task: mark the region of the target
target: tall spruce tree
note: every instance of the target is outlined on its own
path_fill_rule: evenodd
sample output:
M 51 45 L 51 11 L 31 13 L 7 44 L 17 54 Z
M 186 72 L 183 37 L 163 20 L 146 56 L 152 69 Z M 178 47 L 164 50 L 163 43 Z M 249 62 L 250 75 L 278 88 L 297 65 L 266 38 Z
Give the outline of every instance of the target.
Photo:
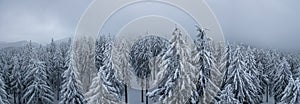
M 125 102 L 126 103 L 128 103 L 128 88 L 130 84 L 131 76 L 132 74 L 130 68 L 131 68 L 130 61 L 129 50 L 130 46 L 128 41 L 123 39 L 122 41 L 121 39 L 121 43 L 114 43 L 114 47 L 113 62 L 117 71 L 118 79 L 120 79 L 120 80 L 124 86 Z
M 13 57 L 13 65 L 14 63 L 13 67 L 14 65 L 12 72 L 11 78 L 14 79 L 11 82 L 11 88 L 10 88 L 12 92 L 11 91 L 12 95 L 13 101 L 15 104 L 19 104 L 21 103 L 22 91 L 23 87 L 22 82 L 21 65 L 20 59 L 20 55 L 17 55 Z
M 51 104 L 55 103 L 53 101 L 54 97 L 53 96 L 53 92 L 47 79 L 48 74 L 46 71 L 45 63 L 39 60 L 35 51 L 33 51 L 33 53 L 31 57 L 30 63 L 28 66 L 29 70 L 26 71 L 25 76 L 25 82 L 27 86 L 26 85 L 22 99 L 25 103 L 30 104 L 37 104 L 41 103 L 46 104 Z
M 274 97 L 276 102 L 280 102 L 281 97 L 282 99 L 282 94 L 284 90 L 288 84 L 289 81 L 292 76 L 290 69 L 290 66 L 284 57 L 281 57 L 280 59 L 281 61 L 279 65 L 277 70 L 276 70 L 274 82 L 272 89 Z
M 220 91 L 219 86 L 222 80 L 219 78 L 223 75 L 221 73 L 217 68 L 215 62 L 215 60 L 212 53 L 212 47 L 210 43 L 211 39 L 208 37 L 207 36 L 203 29 L 202 29 L 199 27 L 197 27 L 197 31 L 199 32 L 196 39 L 195 38 L 196 51 L 196 55 L 195 55 L 193 60 L 195 61 L 194 63 L 196 67 L 197 77 L 198 79 L 196 83 L 198 93 L 201 98 L 200 102 L 203 103 L 208 103 L 212 102 L 212 101 L 218 92 Z
M 59 103 L 62 104 L 86 104 L 86 102 L 82 93 L 81 83 L 79 79 L 78 78 L 79 73 L 78 73 L 74 64 L 75 63 L 73 57 L 74 53 L 71 52 L 73 52 L 70 48 L 70 53 L 68 65 L 68 69 L 63 73 L 63 83 L 62 88 L 60 94 L 61 92 L 61 98 Z
M 118 80 L 116 76 L 114 67 L 112 62 L 112 58 L 111 54 L 112 50 L 112 40 L 108 37 L 103 37 L 108 40 L 101 41 L 97 41 L 102 43 L 96 43 L 96 51 L 95 55 L 96 68 L 99 68 L 97 76 L 93 79 L 92 85 L 90 86 L 90 90 L 86 93 L 87 99 L 89 103 L 107 103 L 112 104 L 121 101 L 121 97 L 123 93 L 124 88 L 123 85 L 120 80 Z
M 173 36 L 170 42 L 171 44 L 170 48 L 167 51 L 163 57 L 162 67 L 163 69 L 160 73 L 164 76 L 162 80 L 157 89 L 147 94 L 152 98 L 157 100 L 161 103 L 180 104 L 182 104 L 188 102 L 189 98 L 191 97 L 193 92 L 196 88 L 192 78 L 191 79 L 192 64 L 187 60 L 190 56 L 190 50 L 186 42 L 186 40 L 184 40 L 183 35 L 179 29 L 177 28 L 176 27 L 173 33 Z M 197 99 L 192 99 L 193 103 Z
M 47 72 L 49 76 L 47 76 L 48 79 L 50 83 L 50 85 L 52 89 L 56 89 L 57 88 L 56 86 L 56 82 L 57 76 L 58 76 L 60 75 L 56 75 L 56 71 L 58 71 L 59 70 L 57 66 L 58 65 L 57 58 L 57 47 L 56 42 L 55 44 L 53 37 L 51 40 L 51 43 L 48 45 L 46 50 L 47 54 L 46 57 L 47 55 L 46 62 Z
M 149 87 L 149 80 L 151 80 L 151 76 L 153 78 L 157 77 L 154 75 L 158 72 L 156 60 L 157 62 L 157 56 L 158 58 L 161 54 L 165 53 L 166 50 L 169 45 L 167 40 L 164 38 L 158 36 L 150 35 L 141 38 L 135 42 L 133 44 L 131 48 L 130 55 L 130 61 L 132 68 L 134 74 L 138 77 L 137 82 L 140 82 L 137 84 L 140 84 L 141 88 L 141 102 L 144 102 L 144 91 L 145 89 L 147 94 Z M 146 94 L 146 103 L 148 102 L 148 98 L 149 98 Z
M 295 80 L 291 78 L 290 77 L 289 82 L 285 89 L 282 93 L 282 97 L 280 101 L 280 103 L 287 104 L 299 104 L 300 102 L 300 81 L 298 77 L 296 80 Z
M 92 79 L 96 76 L 97 70 L 94 65 L 95 61 L 94 57 L 95 55 L 95 39 L 91 38 L 93 37 L 88 37 L 84 36 L 83 37 L 76 40 L 74 40 L 73 50 L 76 57 L 74 57 L 75 62 L 77 63 L 73 64 L 76 66 L 79 73 L 79 79 L 82 83 L 83 93 L 86 93 L 88 90 L 92 82 Z
M 55 72 L 55 75 L 57 75 L 55 79 L 56 79 L 55 84 L 55 88 L 56 86 L 55 91 L 56 89 L 55 93 L 56 99 L 57 100 L 59 101 L 61 96 L 60 96 L 61 94 L 60 93 L 63 80 L 63 75 L 61 75 L 65 72 L 64 71 L 68 69 L 68 62 L 69 52 L 71 40 L 70 39 L 66 42 L 62 42 L 58 44 L 57 57 L 57 68 Z
M 233 89 L 234 97 L 242 103 L 246 103 L 255 104 L 260 103 L 260 101 L 258 98 L 258 94 L 257 90 L 258 90 L 253 82 L 253 80 L 250 74 L 246 72 L 247 68 L 247 67 L 242 59 L 243 57 L 240 51 L 240 50 L 239 46 L 235 51 L 233 57 L 234 58 L 228 69 L 228 76 L 225 82 L 225 87 L 231 84 L 231 85 Z
M 256 60 L 255 59 L 254 52 L 253 54 L 254 49 L 250 48 L 250 46 L 249 46 L 243 50 L 245 63 L 247 67 L 247 69 L 245 70 L 249 75 L 250 73 L 250 77 L 252 77 L 252 81 L 254 84 L 256 88 L 259 95 L 260 96 L 264 95 L 263 94 L 263 88 L 261 86 L 261 79 L 260 81 L 261 76 L 260 71 L 258 69 L 256 64 L 257 64 Z M 263 97 L 259 97 L 262 102 L 262 99 L 261 98 Z
M 235 98 L 234 97 L 232 86 L 230 84 L 228 85 L 222 90 L 220 95 L 219 98 L 220 100 L 215 104 L 239 104 L 239 101 Z
M 0 71 L 0 104 L 10 104 L 8 95 L 5 89 L 6 85 L 5 87 L 5 84 L 3 80 L 2 74 Z M 2 70 L 1 68 L 0 70 Z

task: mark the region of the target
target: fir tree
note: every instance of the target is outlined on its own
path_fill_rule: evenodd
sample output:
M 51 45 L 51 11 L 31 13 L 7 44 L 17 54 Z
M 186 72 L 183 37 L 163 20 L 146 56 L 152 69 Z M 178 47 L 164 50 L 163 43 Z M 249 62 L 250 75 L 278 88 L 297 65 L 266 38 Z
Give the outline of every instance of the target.
M 259 95 L 261 96 L 263 92 L 263 88 L 261 86 L 261 79 L 260 81 L 261 75 L 258 69 L 256 64 L 257 64 L 256 60 L 255 59 L 254 52 L 253 54 L 253 49 L 250 48 L 250 46 L 248 46 L 247 49 L 244 50 L 245 60 L 244 58 L 247 68 L 245 71 L 249 74 L 255 86 Z M 258 97 L 261 98 L 262 98 L 263 97 Z M 263 99 L 259 99 L 261 100 Z
M 189 98 L 194 92 L 196 86 L 195 85 L 191 78 L 190 74 L 192 67 L 191 63 L 189 63 L 187 59 L 190 57 L 190 53 L 189 49 L 185 40 L 183 40 L 183 36 L 178 28 L 176 28 L 173 33 L 173 37 L 171 41 L 171 45 L 163 57 L 163 60 L 162 65 L 163 71 L 162 71 L 158 73 L 162 73 L 164 79 L 162 80 L 157 89 L 156 89 L 150 93 L 147 94 L 154 99 L 159 99 L 157 100 L 161 103 L 180 104 L 186 103 L 189 99 Z M 193 103 L 197 99 L 192 99 Z
M 8 95 L 5 89 L 6 85 L 5 87 L 5 84 L 3 80 L 2 74 L 0 71 L 0 104 L 10 104 Z M 1 68 L 0 70 L 2 70 Z
M 24 87 L 25 88 L 21 90 L 23 90 L 27 87 L 32 83 L 32 80 L 30 80 L 26 78 L 25 77 L 28 72 L 27 71 L 31 70 L 33 65 L 32 66 L 33 62 L 34 59 L 32 58 L 34 57 L 33 48 L 31 41 L 30 42 L 30 43 L 25 45 L 25 46 L 22 53 L 23 53 L 21 59 L 21 71 L 22 83 Z
M 243 62 L 241 53 L 240 52 L 240 48 L 237 48 L 234 54 L 233 58 L 234 58 L 232 63 L 231 64 L 228 69 L 228 76 L 225 82 L 225 87 L 231 84 L 231 85 L 233 89 L 234 97 L 242 103 L 248 103 L 255 104 L 260 102 L 258 98 L 258 94 L 257 90 L 258 90 L 253 82 L 252 82 L 253 80 L 250 74 L 246 73 L 247 67 L 244 62 Z
M 220 68 L 222 69 L 219 69 L 222 74 L 222 78 L 221 76 L 222 81 L 221 84 L 220 89 L 224 89 L 225 88 L 226 80 L 229 78 L 227 78 L 229 74 L 228 71 L 228 69 L 230 65 L 232 62 L 232 50 L 229 43 L 228 45 L 227 43 L 226 48 L 224 54 L 222 56 L 222 63 Z
M 57 88 L 56 85 L 57 79 L 56 81 L 58 75 L 56 75 L 56 71 L 60 70 L 58 69 L 60 68 L 57 68 L 58 63 L 57 60 L 57 46 L 54 42 L 54 40 L 52 37 L 51 42 L 49 45 L 48 47 L 47 45 L 47 51 L 46 49 L 47 55 L 45 56 L 47 56 L 46 60 L 47 72 L 49 76 L 47 76 L 48 79 L 51 85 L 52 90 L 53 89 Z
M 98 68 L 99 66 L 97 77 L 94 78 L 91 87 L 90 85 L 90 90 L 86 93 L 87 99 L 89 103 L 114 103 L 119 102 L 121 101 L 121 97 L 123 93 L 123 84 L 117 78 L 115 75 L 115 70 L 112 61 L 111 51 L 112 43 L 111 41 L 103 41 L 105 42 L 101 44 L 96 46 L 99 49 L 96 49 L 96 59 L 97 63 L 96 63 L 96 68 Z M 103 50 L 102 53 L 97 53 L 101 51 L 98 50 Z M 97 65 L 97 64 L 101 64 L 99 65 Z M 100 85 L 100 86 L 98 85 L 99 83 Z
M 204 31 L 204 30 L 199 27 L 197 29 L 199 33 L 195 41 L 196 49 L 196 55 L 194 56 L 195 64 L 197 70 L 195 71 L 198 73 L 197 77 L 198 79 L 196 83 L 198 93 L 201 98 L 200 102 L 204 103 L 208 103 L 212 102 L 212 101 L 216 95 L 220 90 L 218 86 L 219 86 L 222 80 L 219 78 L 222 76 L 220 72 L 216 67 L 215 63 L 215 60 L 212 53 L 212 48 L 210 43 L 211 39 L 207 37 L 205 32 Z
M 127 86 L 130 85 L 131 75 L 132 74 L 130 68 L 130 63 L 129 59 L 130 59 L 129 53 L 129 49 L 130 45 L 129 45 L 128 41 L 124 40 L 122 40 L 120 44 L 115 43 L 114 46 L 115 46 L 114 51 L 113 61 L 117 70 L 118 79 L 120 79 L 120 80 L 124 86 L 125 98 L 125 103 L 128 103 L 128 94 L 127 89 L 131 86 Z
M 283 95 L 280 101 L 281 103 L 286 104 L 299 104 L 300 102 L 300 82 L 298 78 L 294 81 L 291 77 L 289 80 L 289 82 L 285 89 L 282 93 Z
M 45 65 L 45 63 L 35 59 L 33 59 L 30 61 L 34 64 L 30 64 L 31 70 L 28 70 L 25 76 L 28 86 L 25 89 L 25 91 L 22 99 L 28 104 L 37 104 L 41 103 L 48 104 L 53 104 L 53 92 L 47 81 L 47 75 Z
M 164 39 L 164 38 L 152 35 L 148 36 L 146 36 L 138 40 L 132 45 L 130 53 L 130 61 L 134 74 L 138 77 L 137 82 L 139 82 L 139 83 L 141 87 L 141 102 L 143 102 L 144 98 L 144 87 L 146 91 L 147 94 L 148 90 L 149 80 L 150 80 L 152 76 L 154 78 L 156 77 L 155 75 L 158 70 L 156 61 L 158 61 L 157 58 L 157 56 L 159 56 L 164 53 L 165 53 L 166 49 L 168 46 L 168 40 Z M 146 104 L 148 100 L 148 96 L 146 96 Z
M 23 93 L 22 100 L 23 103 L 30 103 L 28 104 L 35 103 L 44 103 L 49 104 L 53 103 L 53 92 L 48 81 L 47 76 L 48 78 L 48 74 L 46 71 L 45 63 L 39 59 L 39 55 L 34 49 L 31 43 L 31 41 L 25 48 L 24 55 L 27 55 L 23 57 L 23 63 L 21 68 L 23 73 L 22 72 L 23 77 L 23 81 L 24 89 L 22 93 Z
M 273 92 L 274 92 L 273 94 L 276 102 L 279 102 L 283 95 L 282 94 L 286 86 L 287 86 L 290 79 L 291 77 L 292 79 L 292 75 L 290 71 L 290 67 L 288 63 L 284 57 L 281 57 L 281 63 L 279 65 L 277 70 L 276 71 L 274 82 L 274 84 L 272 88 Z
M 79 74 L 76 70 L 76 68 L 74 64 L 75 63 L 73 57 L 74 54 L 72 53 L 70 53 L 69 59 L 69 63 L 68 68 L 63 74 L 63 83 L 61 91 L 61 98 L 59 103 L 62 104 L 85 104 L 86 102 L 82 93 L 81 83 L 79 79 L 78 81 L 78 74 Z M 72 50 L 69 51 L 72 52 Z
M 55 72 L 56 72 L 55 75 L 57 75 L 55 79 L 56 79 L 55 83 L 56 89 L 55 87 L 56 92 L 56 94 L 55 92 L 57 98 L 56 98 L 59 102 L 60 98 L 61 93 L 60 95 L 60 93 L 63 80 L 63 75 L 61 75 L 65 72 L 64 71 L 68 69 L 68 56 L 69 56 L 68 54 L 70 46 L 70 40 L 69 38 L 68 42 L 63 42 L 59 44 L 58 43 L 57 62 L 57 68 Z
M 230 84 L 228 85 L 222 90 L 220 95 L 219 98 L 220 100 L 215 104 L 239 104 L 239 102 L 235 97 L 234 99 L 233 89 L 232 91 L 232 87 Z
M 286 58 L 287 60 L 290 65 L 292 74 L 294 79 L 296 79 L 300 77 L 300 60 L 299 56 L 294 53 L 285 53 L 288 54 Z
M 22 82 L 21 68 L 19 67 L 21 66 L 20 57 L 18 56 L 14 56 L 13 58 L 13 62 L 14 66 L 12 72 L 11 78 L 14 79 L 11 82 L 11 88 L 10 88 L 13 94 L 12 96 L 13 96 L 14 103 L 16 104 L 20 104 L 21 99 L 22 95 L 21 95 L 23 87 Z
M 107 76 L 105 76 L 105 71 L 101 69 L 102 70 L 99 70 L 98 74 L 93 80 L 93 82 L 91 86 L 90 85 L 90 89 L 85 95 L 87 96 L 87 100 L 89 104 L 111 104 L 120 103 L 120 96 L 117 92 L 116 94 L 116 90 L 111 90 L 115 88 L 112 87 L 108 85 L 112 84 L 109 82 L 104 82 L 108 80 Z

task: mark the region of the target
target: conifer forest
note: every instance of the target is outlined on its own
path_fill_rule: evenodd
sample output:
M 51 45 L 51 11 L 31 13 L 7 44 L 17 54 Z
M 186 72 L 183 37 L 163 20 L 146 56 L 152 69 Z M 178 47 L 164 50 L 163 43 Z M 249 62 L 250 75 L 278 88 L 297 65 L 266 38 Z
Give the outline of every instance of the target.
M 49 39 L 49 43 L 45 45 L 35 43 L 30 41 L 19 47 L 8 47 L 0 49 L 0 104 L 123 104 L 127 103 L 144 104 L 150 104 L 154 103 L 165 104 L 262 104 L 266 103 L 277 104 L 300 104 L 300 53 L 293 51 L 285 51 L 274 49 L 255 47 L 244 43 L 224 42 L 216 42 L 206 34 L 205 29 L 197 28 L 198 33 L 191 43 L 187 38 L 190 38 L 178 28 L 174 28 L 170 40 L 155 34 L 142 36 L 135 40 L 130 40 L 122 39 L 118 42 L 112 35 L 101 35 L 95 40 L 89 37 L 85 37 L 75 40 L 70 38 L 63 41 L 57 41 L 53 39 Z

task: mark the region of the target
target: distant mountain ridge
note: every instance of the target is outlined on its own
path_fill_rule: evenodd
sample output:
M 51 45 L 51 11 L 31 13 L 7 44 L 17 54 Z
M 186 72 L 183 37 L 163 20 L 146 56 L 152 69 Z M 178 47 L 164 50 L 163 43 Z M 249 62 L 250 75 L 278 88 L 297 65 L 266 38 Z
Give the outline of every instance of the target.
M 24 40 L 22 41 L 11 42 L 7 42 L 1 41 L 0 44 L 0 49 L 4 48 L 15 47 L 21 47 L 29 43 L 29 41 Z M 38 45 L 38 43 L 32 42 L 33 45 Z
M 23 41 L 10 42 L 0 41 L 0 49 L 12 47 L 22 47 L 29 43 L 29 41 L 25 40 L 21 40 Z M 69 37 L 61 39 L 57 40 L 54 40 L 55 44 L 56 43 L 66 42 L 71 38 Z M 34 42 L 31 43 L 35 46 L 39 46 L 41 44 Z M 50 44 L 51 41 L 48 41 L 50 42 L 45 45 Z

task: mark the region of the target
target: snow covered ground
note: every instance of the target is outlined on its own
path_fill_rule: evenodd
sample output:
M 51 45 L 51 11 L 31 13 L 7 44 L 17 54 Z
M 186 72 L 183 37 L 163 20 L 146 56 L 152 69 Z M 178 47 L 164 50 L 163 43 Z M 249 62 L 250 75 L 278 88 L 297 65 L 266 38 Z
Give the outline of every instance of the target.
M 141 102 L 141 91 L 139 90 L 133 89 L 129 89 L 128 92 L 128 100 L 129 104 L 146 104 L 144 101 L 144 103 Z M 149 100 L 149 104 L 153 104 L 154 103 L 150 98 Z M 144 95 L 144 100 L 145 102 L 145 97 L 146 98 Z

